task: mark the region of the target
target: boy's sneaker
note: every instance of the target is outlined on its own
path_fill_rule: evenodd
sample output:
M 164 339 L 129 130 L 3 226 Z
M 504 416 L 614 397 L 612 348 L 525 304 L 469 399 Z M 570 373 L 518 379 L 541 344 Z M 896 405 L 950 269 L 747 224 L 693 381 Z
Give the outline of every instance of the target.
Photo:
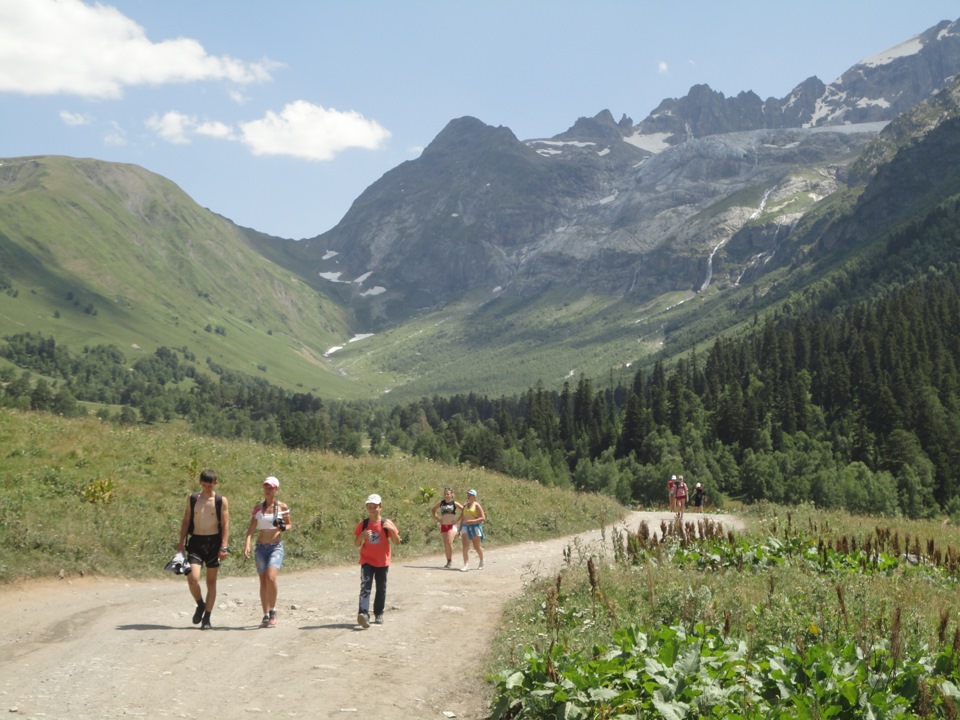
M 275 610 L 270 610 L 268 617 L 268 627 L 275 627 L 277 624 L 277 614 Z
M 484 561 L 482 560 L 479 562 L 478 569 L 482 570 L 484 567 Z
M 357 623 L 366 630 L 370 626 L 369 619 L 369 614 L 360 612 L 357 617 Z
M 469 571 L 469 566 L 470 565 L 466 564 L 461 568 L 461 572 L 465 572 Z
M 452 566 L 452 560 L 448 560 L 445 565 L 444 568 L 446 569 L 450 569 Z
M 197 601 L 196 609 L 192 619 L 192 624 L 200 624 L 205 610 L 205 604 L 202 599 Z
M 261 622 L 259 627 L 262 628 L 267 628 L 269 625 L 270 618 L 269 614 L 264 614 L 264 615 Z
M 382 625 L 383 623 L 383 613 L 375 615 L 374 622 L 375 624 Z
M 209 615 L 204 615 L 201 625 L 200 629 L 205 630 L 212 629 L 211 621 Z

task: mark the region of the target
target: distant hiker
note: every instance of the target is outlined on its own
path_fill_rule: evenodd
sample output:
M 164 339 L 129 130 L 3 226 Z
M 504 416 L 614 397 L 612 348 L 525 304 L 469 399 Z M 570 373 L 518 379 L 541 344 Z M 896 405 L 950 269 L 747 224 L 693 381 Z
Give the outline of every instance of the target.
M 675 512 L 676 506 L 675 499 L 676 495 L 677 475 L 673 475 L 667 484 L 668 496 L 668 506 L 670 512 Z
M 693 504 L 698 513 L 702 513 L 706 500 L 705 490 L 701 483 L 697 483 L 693 495 Z
M 278 574 L 284 560 L 284 547 L 281 539 L 282 533 L 292 528 L 289 507 L 275 498 L 279 487 L 279 480 L 271 475 L 263 481 L 264 500 L 253 507 L 251 520 L 245 537 L 244 556 L 249 559 L 251 553 L 251 539 L 256 531 L 258 535 L 255 548 L 255 562 L 260 584 L 260 597 L 263 613 L 260 628 L 274 627 L 277 623 L 276 603 L 278 594 Z
M 375 624 L 382 624 L 386 600 L 387 584 L 387 576 L 391 559 L 391 542 L 398 545 L 401 541 L 398 528 L 392 521 L 381 517 L 382 500 L 379 494 L 372 494 L 367 497 L 365 505 L 368 516 L 359 522 L 354 531 L 355 545 L 360 548 L 361 582 L 357 623 L 365 629 L 369 628 L 370 620 L 369 612 L 371 588 L 375 581 L 376 589 L 373 606 Z
M 453 555 L 453 541 L 457 533 L 457 514 L 463 509 L 463 505 L 455 501 L 453 489 L 447 486 L 443 492 L 443 498 L 433 507 L 431 512 L 434 519 L 439 525 L 446 558 L 445 568 L 451 568 Z
M 467 503 L 463 506 L 460 516 L 460 532 L 462 539 L 462 551 L 464 564 L 460 571 L 465 572 L 469 570 L 469 556 L 470 546 L 472 542 L 479 559 L 478 569 L 484 569 L 484 554 L 482 544 L 484 538 L 483 525 L 485 518 L 484 510 L 477 500 L 477 491 L 472 489 L 467 492 Z
M 678 477 L 675 487 L 675 505 L 678 519 L 683 519 L 684 511 L 688 496 L 688 488 L 684 480 L 682 475 Z
M 217 473 L 211 469 L 204 469 L 199 476 L 201 491 L 192 493 L 188 496 L 179 536 L 178 551 L 183 551 L 185 547 L 191 570 L 187 576 L 189 591 L 196 602 L 196 608 L 192 620 L 193 624 L 201 624 L 201 630 L 211 629 L 210 616 L 215 603 L 218 569 L 228 553 L 229 527 L 229 514 L 227 498 L 214 491 L 218 483 Z M 207 597 L 203 599 L 200 584 L 201 565 L 206 566 L 206 579 Z

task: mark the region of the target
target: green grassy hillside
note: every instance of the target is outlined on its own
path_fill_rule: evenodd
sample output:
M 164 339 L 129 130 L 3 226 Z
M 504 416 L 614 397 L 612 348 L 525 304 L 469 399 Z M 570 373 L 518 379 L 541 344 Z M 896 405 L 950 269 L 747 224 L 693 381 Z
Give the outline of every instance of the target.
M 80 573 L 130 577 L 157 576 L 175 551 L 187 494 L 198 487 L 197 476 L 207 466 L 219 471 L 219 490 L 228 498 L 234 519 L 230 541 L 236 553 L 223 571 L 229 574 L 251 574 L 254 568 L 239 555 L 250 509 L 260 498 L 262 478 L 273 474 L 281 480 L 280 498 L 291 506 L 296 529 L 286 537 L 288 567 L 300 569 L 355 560 L 356 552 L 350 534 L 364 512 L 364 498 L 372 491 L 383 495 L 385 515 L 398 522 L 409 554 L 441 551 L 430 510 L 448 485 L 463 499 L 468 488 L 476 488 L 489 519 L 485 526 L 489 546 L 570 533 L 615 521 L 622 509 L 609 498 L 553 489 L 477 469 L 459 468 L 404 457 L 355 459 L 328 453 L 289 451 L 248 442 L 219 441 L 196 436 L 175 427 L 125 428 L 91 419 L 69 420 L 51 415 L 0 410 L 0 580 Z
M 336 397 L 361 397 L 376 391 L 332 369 L 322 353 L 349 335 L 339 306 L 290 273 L 269 262 L 251 247 L 238 227 L 198 206 L 172 182 L 132 165 L 59 157 L 3 159 L 0 169 L 0 334 L 31 332 L 47 334 L 74 348 L 112 342 L 128 354 L 151 353 L 160 345 L 190 350 L 201 364 L 208 359 L 288 388 L 301 388 Z

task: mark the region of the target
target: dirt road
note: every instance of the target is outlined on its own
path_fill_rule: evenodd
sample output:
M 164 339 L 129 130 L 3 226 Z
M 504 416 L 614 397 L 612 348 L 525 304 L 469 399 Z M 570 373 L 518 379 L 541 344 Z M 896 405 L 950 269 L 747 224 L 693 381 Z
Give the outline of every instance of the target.
M 401 720 L 453 717 L 474 719 L 486 717 L 492 688 L 482 678 L 483 659 L 498 625 L 504 603 L 534 577 L 554 573 L 563 561 L 563 549 L 576 541 L 572 538 L 499 547 L 489 544 L 485 569 L 466 572 L 444 570 L 439 535 L 436 555 L 409 559 L 397 550 L 390 573 L 385 624 L 364 631 L 355 626 L 359 580 L 358 565 L 280 574 L 279 627 L 259 630 L 260 610 L 256 577 L 222 577 L 211 631 L 201 631 L 191 623 L 193 607 L 184 579 L 171 575 L 155 581 L 84 579 L 36 582 L 0 590 L 0 712 L 8 716 L 80 720 L 125 717 L 202 719 L 272 717 Z M 656 528 L 669 513 L 632 513 L 626 523 L 633 531 L 644 517 Z M 600 530 L 579 535 L 576 546 L 600 548 Z M 739 524 L 732 518 L 712 515 L 730 528 Z

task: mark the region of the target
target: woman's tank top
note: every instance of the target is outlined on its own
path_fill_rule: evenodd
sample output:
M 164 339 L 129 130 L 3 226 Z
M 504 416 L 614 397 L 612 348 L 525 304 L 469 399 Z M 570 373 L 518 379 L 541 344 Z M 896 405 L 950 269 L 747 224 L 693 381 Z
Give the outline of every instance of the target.
M 441 515 L 456 514 L 456 505 L 455 501 L 451 501 L 441 500 L 439 506 L 439 511 Z
M 274 529 L 274 523 L 276 516 L 276 505 L 274 508 L 274 512 L 264 514 L 263 511 L 262 504 L 258 503 L 254 509 L 253 514 L 257 521 L 257 530 L 269 530 Z

